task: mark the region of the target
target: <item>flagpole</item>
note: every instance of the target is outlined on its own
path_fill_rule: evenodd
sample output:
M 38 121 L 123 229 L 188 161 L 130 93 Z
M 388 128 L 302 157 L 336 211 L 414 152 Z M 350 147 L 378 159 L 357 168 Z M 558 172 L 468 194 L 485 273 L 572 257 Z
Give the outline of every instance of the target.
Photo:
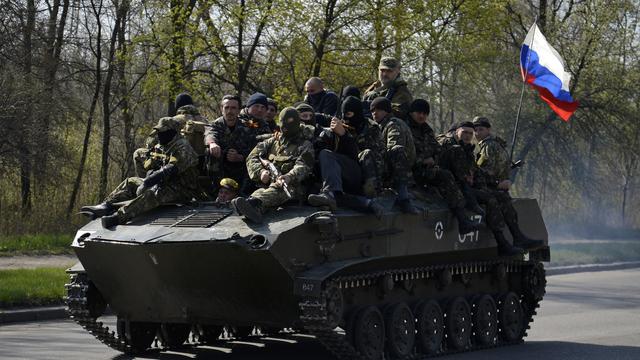
M 527 54 L 527 59 L 523 71 L 523 78 L 520 97 L 519 102 L 515 124 L 513 133 L 511 149 L 510 154 L 510 162 L 513 162 L 513 159 L 518 130 L 519 125 L 519 121 L 521 113 L 524 94 L 526 86 L 527 71 L 529 63 L 531 51 L 531 47 L 533 43 L 535 35 L 535 27 L 534 29 L 529 47 L 529 50 Z M 534 25 L 537 25 L 537 15 L 534 21 Z

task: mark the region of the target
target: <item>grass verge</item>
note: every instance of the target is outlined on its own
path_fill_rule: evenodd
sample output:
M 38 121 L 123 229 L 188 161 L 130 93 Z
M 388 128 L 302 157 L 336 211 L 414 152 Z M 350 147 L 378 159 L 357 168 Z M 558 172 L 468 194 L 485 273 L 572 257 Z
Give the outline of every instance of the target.
M 551 266 L 561 266 L 591 264 L 603 264 L 616 262 L 633 261 L 640 261 L 640 241 L 612 241 L 607 242 L 556 244 L 551 244 Z
M 6 308 L 20 306 L 37 306 L 57 304 L 62 304 L 65 293 L 64 284 L 68 281 L 68 276 L 65 272 L 65 268 L 39 268 L 37 269 L 28 269 L 0 270 L 0 308 Z
M 73 236 L 66 234 L 38 234 L 34 235 L 26 235 L 4 236 L 0 236 L 0 256 L 27 255 L 44 255 L 69 254 L 73 253 L 70 246 Z

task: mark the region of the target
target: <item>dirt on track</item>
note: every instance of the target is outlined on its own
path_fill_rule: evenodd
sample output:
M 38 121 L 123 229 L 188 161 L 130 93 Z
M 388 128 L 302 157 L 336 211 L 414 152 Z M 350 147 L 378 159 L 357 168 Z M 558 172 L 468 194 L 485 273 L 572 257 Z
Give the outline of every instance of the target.
M 19 269 L 29 269 L 47 267 L 70 267 L 78 261 L 76 255 L 54 255 L 32 256 L 20 255 L 16 256 L 0 257 L 0 270 Z

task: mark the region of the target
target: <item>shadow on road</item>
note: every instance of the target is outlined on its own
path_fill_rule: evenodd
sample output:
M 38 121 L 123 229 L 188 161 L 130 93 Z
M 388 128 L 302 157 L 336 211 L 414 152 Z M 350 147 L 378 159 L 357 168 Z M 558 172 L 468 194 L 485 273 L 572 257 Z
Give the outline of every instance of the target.
M 221 359 L 264 360 L 268 359 L 289 360 L 297 360 L 303 358 L 307 360 L 326 360 L 334 358 L 317 342 L 309 339 L 295 339 L 295 337 L 281 338 L 254 339 L 244 342 L 221 343 L 220 346 L 202 346 L 195 348 L 188 348 L 176 351 L 151 353 L 138 357 L 133 357 L 121 355 L 112 358 L 112 360 L 145 359 L 180 360 L 191 359 Z M 531 341 L 521 345 L 511 346 L 472 352 L 444 357 L 448 360 L 481 359 L 502 360 L 506 358 L 516 358 L 520 360 L 594 360 L 598 359 L 633 360 L 640 359 L 640 347 L 628 346 L 609 346 L 557 341 Z

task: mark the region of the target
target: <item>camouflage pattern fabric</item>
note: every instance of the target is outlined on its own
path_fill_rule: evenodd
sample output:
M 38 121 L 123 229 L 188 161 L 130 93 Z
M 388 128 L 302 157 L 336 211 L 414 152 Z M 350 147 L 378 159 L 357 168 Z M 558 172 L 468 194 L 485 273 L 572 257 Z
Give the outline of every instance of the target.
M 410 128 L 412 133 L 416 151 L 416 162 L 413 168 L 414 179 L 419 186 L 431 186 L 435 188 L 445 200 L 450 208 L 464 207 L 465 202 L 464 197 L 458 186 L 454 177 L 450 171 L 441 168 L 437 165 L 428 166 L 425 162 L 431 157 L 435 162 L 438 158 L 442 149 L 441 145 L 437 142 L 434 132 L 428 124 L 419 124 L 409 119 Z
M 219 158 L 209 157 L 207 166 L 210 174 L 216 184 L 220 178 L 228 177 L 242 184 L 248 176 L 246 169 L 245 162 L 231 162 L 226 159 L 226 155 L 230 149 L 234 149 L 246 158 L 253 147 L 256 141 L 251 129 L 246 128 L 238 119 L 235 127 L 232 129 L 227 126 L 223 116 L 213 122 L 205 131 L 205 138 L 204 143 L 208 147 L 210 143 L 216 143 L 222 148 L 222 156 Z
M 478 143 L 479 152 L 476 155 L 476 164 L 483 172 L 487 178 L 486 181 L 491 184 L 496 184 L 502 180 L 506 180 L 510 178 L 510 165 L 509 156 L 506 149 L 506 141 L 496 136 L 490 135 Z
M 374 197 L 381 187 L 381 175 L 384 169 L 384 144 L 382 141 L 381 129 L 379 125 L 371 119 L 366 119 L 366 122 L 362 125 L 361 129 L 353 129 L 349 130 L 354 137 L 359 150 L 358 157 L 358 162 L 362 172 L 362 176 L 365 182 L 365 187 L 363 191 L 368 197 Z
M 363 101 L 370 102 L 379 97 L 385 97 L 391 101 L 394 116 L 403 119 L 408 119 L 408 112 L 410 105 L 413 100 L 413 97 L 407 86 L 407 82 L 403 80 L 399 75 L 389 86 L 383 86 L 379 80 L 370 85 L 364 92 Z
M 473 154 L 474 144 L 461 144 L 455 137 L 453 133 L 448 133 L 446 134 L 437 135 L 437 142 L 442 146 L 442 150 L 437 160 L 438 163 L 441 168 L 448 170 L 452 173 L 456 181 L 460 183 L 465 182 L 465 176 L 469 176 L 474 173 L 475 163 L 475 159 Z
M 136 189 L 143 183 L 144 179 L 139 177 L 126 178 L 105 200 L 111 203 L 132 200 L 129 204 L 122 206 L 118 211 L 119 219 L 123 223 L 164 203 L 173 202 L 188 202 L 194 197 L 200 197 L 200 192 L 197 180 L 198 172 L 197 168 L 198 162 L 198 156 L 188 142 L 179 134 L 165 146 L 157 145 L 145 161 L 144 170 L 157 170 L 166 165 L 173 164 L 177 169 L 177 174 L 150 188 L 144 190 L 141 195 L 136 196 Z
M 385 147 L 384 155 L 385 165 L 385 170 L 383 178 L 387 182 L 397 184 L 408 184 L 412 177 L 411 171 L 416 158 L 416 151 L 411 132 L 407 124 L 402 120 L 389 115 L 378 124 L 382 127 L 381 135 L 381 139 Z
M 306 195 L 302 183 L 311 173 L 314 163 L 314 152 L 312 143 L 304 138 L 301 130 L 295 138 L 289 139 L 279 134 L 259 143 L 251 152 L 247 158 L 246 164 L 250 179 L 260 184 L 260 174 L 264 168 L 260 160 L 261 157 L 272 162 L 282 175 L 287 175 L 290 179 L 288 187 L 294 198 L 302 198 Z M 253 192 L 251 196 L 262 201 L 263 208 L 269 208 L 276 207 L 289 200 L 283 189 L 275 186 L 273 182 L 268 187 L 259 189 Z

